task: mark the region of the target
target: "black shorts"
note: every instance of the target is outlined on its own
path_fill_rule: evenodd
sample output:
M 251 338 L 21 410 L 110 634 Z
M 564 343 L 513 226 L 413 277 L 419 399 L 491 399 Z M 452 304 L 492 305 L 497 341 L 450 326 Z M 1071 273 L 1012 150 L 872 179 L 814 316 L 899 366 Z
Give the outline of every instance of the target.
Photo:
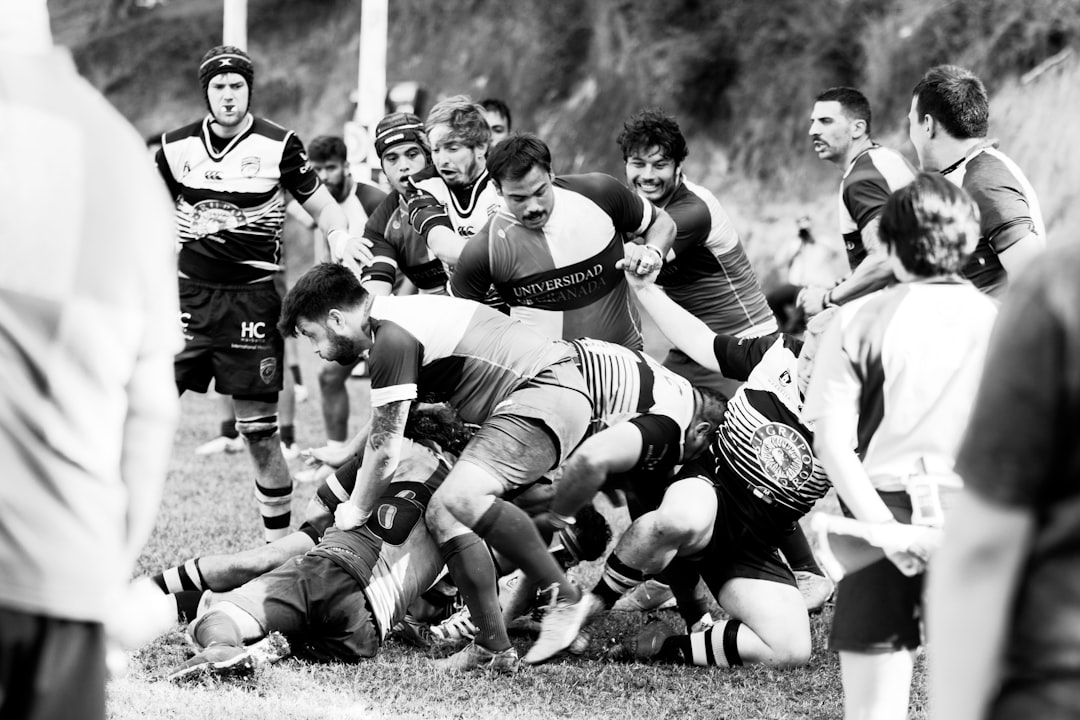
M 105 689 L 106 677 L 104 629 L 102 624 L 64 620 L 0 607 L 0 717 L 7 718 L 63 719 L 75 716 L 95 720 L 105 718 Z
M 176 357 L 174 365 L 176 382 L 180 390 L 206 391 L 212 378 L 218 392 L 225 395 L 260 395 L 279 392 L 283 386 L 284 342 L 276 327 L 281 307 L 281 298 L 273 282 L 269 281 L 243 286 L 222 286 L 179 278 L 181 319 L 186 346 Z
M 265 632 L 277 630 L 286 636 L 297 653 L 323 662 L 337 661 L 352 662 L 376 656 L 380 645 L 379 636 L 362 587 L 351 574 L 328 557 L 308 554 L 288 560 L 285 564 L 236 590 L 214 595 L 216 601 L 233 603 L 255 618 Z
M 777 546 L 787 529 L 778 525 L 774 512 L 766 503 L 752 495 L 744 484 L 726 482 L 722 479 L 714 484 L 718 504 L 712 537 L 701 564 L 701 575 L 713 594 L 717 595 L 727 581 L 736 578 L 760 579 L 797 587 L 794 574 L 778 553 Z
M 881 653 L 917 648 L 921 643 L 921 630 L 923 574 L 912 577 L 905 576 L 889 559 L 882 559 L 841 579 L 837 586 L 832 628 L 830 634 L 830 646 L 831 650 L 867 653 Z M 912 509 L 909 495 L 903 491 L 878 493 L 898 521 L 910 524 Z

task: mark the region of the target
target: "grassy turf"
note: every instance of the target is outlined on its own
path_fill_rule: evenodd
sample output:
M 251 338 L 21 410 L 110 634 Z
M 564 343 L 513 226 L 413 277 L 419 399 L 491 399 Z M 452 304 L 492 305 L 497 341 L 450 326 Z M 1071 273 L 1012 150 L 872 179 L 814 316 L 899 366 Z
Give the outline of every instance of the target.
M 425 653 L 390 640 L 378 658 L 355 665 L 317 665 L 289 659 L 264 670 L 250 683 L 235 685 L 210 680 L 201 685 L 176 687 L 162 678 L 191 653 L 179 627 L 132 656 L 127 676 L 110 682 L 108 698 L 109 718 L 273 718 L 277 720 L 316 718 L 561 718 L 727 718 L 731 719 L 836 718 L 843 716 L 838 659 L 824 647 L 832 607 L 812 620 L 814 652 L 808 668 L 782 671 L 754 667 L 729 670 L 631 664 L 609 660 L 610 650 L 646 620 L 639 613 L 611 613 L 591 629 L 593 640 L 585 655 L 525 670 L 512 677 L 478 674 L 462 677 L 442 677 L 431 673 Z M 151 573 L 198 555 L 246 548 L 262 542 L 260 522 L 254 501 L 251 466 L 246 454 L 195 457 L 192 450 L 217 432 L 217 406 L 201 395 L 183 397 L 183 417 L 174 450 L 164 502 L 153 537 L 140 560 L 139 573 Z M 302 348 L 304 376 L 313 398 L 298 407 L 297 436 L 303 448 L 321 442 L 322 428 L 314 363 Z M 350 380 L 354 422 L 366 413 L 367 380 Z M 919 661 L 911 718 L 925 718 L 923 664 Z M 300 484 L 294 496 L 293 527 L 297 526 L 315 487 Z M 592 564 L 579 570 L 580 580 L 590 584 L 599 576 L 600 565 Z M 515 636 L 519 652 L 524 653 L 532 640 Z M 673 611 L 660 613 L 678 627 L 681 623 Z

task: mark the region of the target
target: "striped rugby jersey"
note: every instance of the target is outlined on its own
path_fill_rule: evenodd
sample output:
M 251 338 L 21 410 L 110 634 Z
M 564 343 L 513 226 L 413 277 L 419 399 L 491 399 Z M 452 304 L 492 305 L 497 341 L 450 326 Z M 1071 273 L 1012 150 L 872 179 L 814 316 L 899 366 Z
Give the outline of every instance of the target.
M 675 242 L 657 279 L 657 284 L 661 285 L 672 299 L 719 334 L 754 337 L 776 332 L 777 324 L 742 244 L 728 215 L 716 197 L 705 188 L 684 180 L 664 209 L 671 216 L 677 227 Z
M 415 231 L 409 222 L 403 199 L 395 189 L 380 204 L 368 220 L 364 228 L 363 236 L 372 241 L 373 263 L 364 268 L 363 279 L 387 282 L 393 286 L 398 270 L 423 292 L 444 294 L 448 277 L 442 263 L 430 250 L 422 236 Z
M 371 381 L 371 404 L 373 408 L 400 401 L 446 402 L 456 408 L 464 421 L 479 424 L 487 419 L 495 407 L 517 388 L 551 365 L 573 357 L 573 350 L 568 343 L 551 340 L 491 308 L 469 300 L 439 295 L 416 295 L 401 297 L 375 297 L 372 302 L 370 320 L 374 343 L 368 358 Z
M 510 212 L 502 208 L 465 247 L 450 282 L 454 296 L 482 300 L 492 285 L 510 308 L 511 316 L 553 338 L 591 337 L 638 349 L 643 348 L 640 321 L 622 270 L 616 269 L 614 264 L 624 257 L 624 240 L 643 233 L 655 219 L 654 207 L 609 175 L 596 173 L 554 178 L 554 205 L 545 226 L 537 231 L 523 227 Z
M 875 144 L 855 157 L 845 171 L 840 187 L 838 202 L 840 227 L 850 268 L 855 269 L 869 253 L 863 242 L 862 231 L 870 222 L 879 216 L 888 197 L 896 190 L 910 183 L 914 178 L 915 171 L 904 157 L 895 151 Z
M 826 494 L 830 486 L 821 463 L 813 452 L 813 431 L 799 420 L 802 405 L 797 380 L 797 359 L 802 343 L 783 333 L 759 338 L 743 339 L 718 335 L 714 341 L 714 352 L 724 377 L 745 381 L 728 403 L 723 422 L 710 446 L 720 476 L 733 475 L 749 486 L 757 497 L 793 513 L 797 518 L 809 511 L 817 500 Z
M 176 219 L 180 245 L 178 264 L 182 275 L 204 282 L 237 285 L 268 279 L 281 269 L 281 237 L 285 215 L 285 190 L 303 204 L 322 184 L 308 162 L 302 143 L 294 133 L 267 120 L 249 115 L 243 132 L 228 141 L 211 139 L 210 117 L 163 135 L 156 164 L 176 203 Z M 213 143 L 227 143 L 218 151 Z

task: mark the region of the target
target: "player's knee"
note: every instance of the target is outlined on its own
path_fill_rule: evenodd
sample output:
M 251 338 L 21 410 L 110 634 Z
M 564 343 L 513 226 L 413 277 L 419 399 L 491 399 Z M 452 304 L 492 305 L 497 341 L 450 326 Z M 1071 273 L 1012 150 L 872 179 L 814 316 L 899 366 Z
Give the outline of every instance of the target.
M 237 418 L 236 425 L 238 433 L 246 439 L 248 443 L 261 445 L 276 441 L 276 435 L 278 431 L 278 423 L 277 414 L 251 418 Z
M 794 668 L 806 666 L 810 661 L 812 641 L 808 627 L 774 627 L 770 631 L 761 633 L 761 640 L 768 646 L 770 653 L 767 664 L 779 668 Z
M 705 511 L 701 507 L 691 503 L 683 502 L 669 502 L 665 501 L 655 513 L 655 523 L 657 531 L 665 535 L 687 542 L 691 542 L 709 533 L 715 520 L 715 514 Z

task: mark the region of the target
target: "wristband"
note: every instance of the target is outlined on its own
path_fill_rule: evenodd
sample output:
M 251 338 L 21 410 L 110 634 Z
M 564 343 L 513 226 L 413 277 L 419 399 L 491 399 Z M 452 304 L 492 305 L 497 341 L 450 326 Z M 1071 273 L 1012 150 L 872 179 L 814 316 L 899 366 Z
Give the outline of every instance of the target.
M 839 304 L 833 301 L 832 296 L 833 289 L 828 289 L 823 295 L 822 302 L 823 308 L 839 307 Z
M 346 230 L 337 228 L 330 231 L 327 235 L 327 242 L 331 252 L 331 256 L 335 261 L 340 262 L 345 256 L 345 252 L 350 236 Z
M 661 264 L 663 264 L 664 260 L 664 254 L 662 250 L 658 247 L 652 244 L 644 244 L 644 247 L 656 253 Z

